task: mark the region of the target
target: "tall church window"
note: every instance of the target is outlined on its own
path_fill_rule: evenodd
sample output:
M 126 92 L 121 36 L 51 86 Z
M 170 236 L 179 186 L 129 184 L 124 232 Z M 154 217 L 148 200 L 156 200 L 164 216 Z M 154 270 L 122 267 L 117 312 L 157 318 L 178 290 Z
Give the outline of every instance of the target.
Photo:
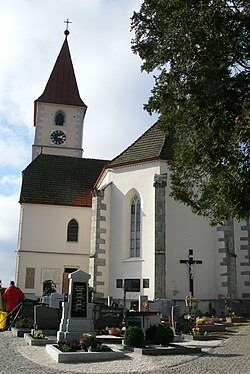
M 141 238 L 141 208 L 139 196 L 135 195 L 132 200 L 131 203 L 131 212 L 130 217 L 131 221 L 130 226 L 130 257 L 140 257 L 140 250 L 141 242 L 140 244 Z
M 55 116 L 55 125 L 62 126 L 63 126 L 65 121 L 65 117 L 63 112 L 57 112 Z
M 74 219 L 73 219 L 69 221 L 67 229 L 67 241 L 72 242 L 77 242 L 78 240 L 78 224 L 76 220 Z

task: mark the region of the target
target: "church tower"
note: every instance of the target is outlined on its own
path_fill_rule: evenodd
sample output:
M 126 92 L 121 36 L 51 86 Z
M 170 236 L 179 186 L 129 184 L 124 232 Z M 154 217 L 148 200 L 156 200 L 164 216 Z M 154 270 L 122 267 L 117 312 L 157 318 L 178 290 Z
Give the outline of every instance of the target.
M 65 33 L 65 39 L 53 69 L 43 93 L 34 103 L 34 126 L 36 126 L 34 143 L 32 149 L 32 160 L 34 160 L 40 153 L 76 157 L 82 157 L 82 153 L 83 123 L 87 107 L 80 97 L 67 39 L 69 32 L 66 28 Z

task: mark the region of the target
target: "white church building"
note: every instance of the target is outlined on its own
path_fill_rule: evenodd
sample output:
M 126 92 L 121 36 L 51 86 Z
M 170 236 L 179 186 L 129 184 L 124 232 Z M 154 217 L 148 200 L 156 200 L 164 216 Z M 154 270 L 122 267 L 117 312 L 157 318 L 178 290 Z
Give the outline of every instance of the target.
M 173 300 L 176 304 L 183 302 L 190 291 L 201 303 L 203 312 L 208 311 L 208 305 L 223 308 L 225 298 L 236 305 L 244 313 L 250 313 L 250 222 L 227 221 L 224 226 L 210 227 L 206 219 L 192 213 L 188 207 L 173 200 L 170 196 L 171 185 L 167 161 L 173 157 L 172 144 L 156 123 L 123 152 L 111 161 L 82 158 L 83 123 L 87 107 L 80 97 L 69 50 L 66 30 L 64 42 L 43 94 L 35 102 L 35 136 L 31 162 L 24 171 L 20 197 L 20 217 L 16 269 L 16 283 L 29 298 L 41 297 L 45 280 L 51 279 L 57 285 L 57 292 L 68 292 L 68 274 L 78 269 L 90 272 L 95 302 L 106 303 L 109 296 L 119 304 L 123 302 L 125 288 L 127 308 L 139 300 L 139 295 L 147 296 L 150 301 L 163 299 Z

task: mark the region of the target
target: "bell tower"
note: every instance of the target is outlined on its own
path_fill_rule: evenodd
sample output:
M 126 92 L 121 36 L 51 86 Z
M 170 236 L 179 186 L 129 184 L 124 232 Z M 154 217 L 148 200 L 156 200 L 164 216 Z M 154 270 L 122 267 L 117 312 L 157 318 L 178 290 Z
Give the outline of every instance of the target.
M 34 143 L 32 147 L 32 161 L 41 153 L 68 156 L 81 158 L 83 151 L 82 147 L 83 133 L 83 123 L 87 107 L 81 98 L 79 93 L 67 39 L 69 34 L 68 27 L 69 20 L 66 20 L 67 27 L 64 33 L 65 39 L 53 69 L 43 93 L 34 103 L 34 118 L 35 134 Z

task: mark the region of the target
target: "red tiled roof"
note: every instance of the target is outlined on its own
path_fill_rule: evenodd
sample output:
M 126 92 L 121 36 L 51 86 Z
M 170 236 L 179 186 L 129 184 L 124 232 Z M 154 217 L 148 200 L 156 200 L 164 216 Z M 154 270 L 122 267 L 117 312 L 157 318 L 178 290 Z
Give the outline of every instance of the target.
M 72 62 L 68 44 L 66 37 L 53 69 L 44 91 L 43 94 L 34 102 L 42 102 L 60 104 L 79 106 L 87 107 L 82 100 L 79 93 L 76 79 Z
M 152 126 L 130 146 L 119 155 L 112 160 L 106 167 L 107 168 L 116 167 L 148 161 L 157 159 L 161 159 L 168 160 L 173 158 L 173 145 L 175 142 L 174 138 L 167 137 L 163 130 L 159 127 L 158 122 Z
M 91 207 L 92 203 L 92 198 L 91 193 L 94 185 L 102 169 L 108 162 L 107 160 L 89 159 L 71 157 L 54 155 L 40 154 L 37 158 L 30 163 L 23 172 L 23 177 L 20 198 L 20 203 L 61 205 L 68 206 Z

